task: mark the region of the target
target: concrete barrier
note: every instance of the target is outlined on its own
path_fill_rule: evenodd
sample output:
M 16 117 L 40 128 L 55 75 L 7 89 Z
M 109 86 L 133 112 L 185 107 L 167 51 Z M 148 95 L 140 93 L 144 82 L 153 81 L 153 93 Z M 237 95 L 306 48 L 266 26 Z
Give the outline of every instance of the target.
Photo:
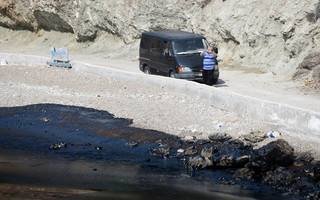
M 99 75 L 107 76 L 141 83 L 143 88 L 143 84 L 150 84 L 165 88 L 165 89 L 174 91 L 183 92 L 189 95 L 206 100 L 209 104 L 221 109 L 246 116 L 270 124 L 283 126 L 300 130 L 304 133 L 311 132 L 320 137 L 320 113 L 309 110 L 303 109 L 274 102 L 259 99 L 231 92 L 224 91 L 218 88 L 208 86 L 190 81 L 151 75 L 147 75 L 140 73 L 128 72 L 102 66 L 94 65 L 82 62 L 74 61 L 71 62 L 73 69 Z M 0 53 L 0 59 L 5 59 L 10 64 L 17 64 L 30 66 L 39 65 L 45 65 L 45 63 L 49 58 L 38 56 L 15 54 Z

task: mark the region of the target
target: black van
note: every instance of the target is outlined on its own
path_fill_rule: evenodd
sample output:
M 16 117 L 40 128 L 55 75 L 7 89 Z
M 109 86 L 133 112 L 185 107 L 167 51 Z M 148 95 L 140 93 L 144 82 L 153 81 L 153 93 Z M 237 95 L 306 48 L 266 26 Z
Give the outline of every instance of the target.
M 202 76 L 203 66 L 203 59 L 200 55 L 201 52 L 208 47 L 208 43 L 205 37 L 193 33 L 181 31 L 157 31 L 155 32 L 143 32 L 141 38 L 139 55 L 140 57 L 140 70 L 147 74 L 156 74 L 178 78 L 192 80 L 203 80 Z M 216 83 L 219 77 L 219 67 L 217 63 L 214 73 L 214 83 Z

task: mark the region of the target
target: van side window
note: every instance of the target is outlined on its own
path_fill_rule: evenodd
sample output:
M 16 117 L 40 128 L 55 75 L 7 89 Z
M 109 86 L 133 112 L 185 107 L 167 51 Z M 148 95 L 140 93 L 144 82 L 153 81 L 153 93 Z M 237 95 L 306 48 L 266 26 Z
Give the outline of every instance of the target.
M 151 44 L 151 46 L 150 51 L 154 53 L 160 54 L 161 50 L 161 41 L 157 39 L 152 39 Z
M 142 38 L 144 39 L 141 39 L 140 48 L 145 49 L 149 49 L 150 45 L 150 38 L 146 37 Z
M 168 58 L 172 57 L 172 51 L 170 42 L 164 41 L 163 56 Z

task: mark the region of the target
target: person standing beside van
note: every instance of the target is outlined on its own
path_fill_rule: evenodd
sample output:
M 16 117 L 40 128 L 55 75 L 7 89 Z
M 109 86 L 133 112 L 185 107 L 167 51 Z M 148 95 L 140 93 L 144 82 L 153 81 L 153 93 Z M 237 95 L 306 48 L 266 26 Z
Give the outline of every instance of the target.
M 208 50 L 205 50 L 199 55 L 203 57 L 203 80 L 205 84 L 212 86 L 214 82 L 213 77 L 215 67 L 216 63 L 216 59 L 217 55 L 213 50 L 214 49 L 210 46 L 209 45 Z

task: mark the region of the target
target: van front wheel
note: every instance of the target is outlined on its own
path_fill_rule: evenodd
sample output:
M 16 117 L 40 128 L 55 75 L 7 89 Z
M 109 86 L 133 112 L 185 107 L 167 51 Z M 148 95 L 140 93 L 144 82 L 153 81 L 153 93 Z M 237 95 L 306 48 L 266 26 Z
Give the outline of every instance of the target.
M 218 80 L 218 78 L 214 78 L 216 79 L 213 79 L 213 84 L 217 84 Z

